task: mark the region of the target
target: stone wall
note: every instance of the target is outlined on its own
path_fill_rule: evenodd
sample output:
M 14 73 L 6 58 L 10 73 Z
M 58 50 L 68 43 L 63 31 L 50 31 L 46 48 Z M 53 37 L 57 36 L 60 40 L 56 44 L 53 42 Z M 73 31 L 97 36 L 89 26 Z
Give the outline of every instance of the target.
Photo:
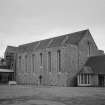
M 37 85 L 40 83 L 39 78 L 39 76 L 42 76 L 41 83 L 41 85 L 46 85 L 63 86 L 72 86 L 76 85 L 76 76 L 78 72 L 84 65 L 89 56 L 95 56 L 97 53 L 97 47 L 93 39 L 90 34 L 91 33 L 86 33 L 85 37 L 82 39 L 78 45 L 69 45 L 58 47 L 47 48 L 43 49 L 35 49 L 32 51 L 30 51 L 18 52 L 17 59 L 17 64 L 16 62 L 17 68 L 17 79 L 18 83 L 27 84 L 33 84 Z M 61 54 L 61 72 L 58 72 L 57 65 L 57 51 L 60 50 Z M 51 72 L 49 72 L 48 67 L 48 54 L 49 50 L 51 53 Z M 32 55 L 35 54 L 35 58 L 34 71 L 33 70 L 32 59 Z M 40 63 L 40 53 L 42 53 L 43 57 L 42 66 Z M 19 66 L 19 61 L 18 59 L 20 55 L 21 57 L 21 69 Z M 25 62 L 25 57 L 27 54 L 27 71 L 26 68 Z M 90 47 L 88 45 L 88 40 L 90 44 Z M 89 50 L 90 49 L 90 52 Z
M 89 57 L 92 56 L 96 56 L 98 53 L 98 49 L 92 37 L 88 31 L 85 36 L 80 42 L 78 46 L 78 50 L 79 54 L 78 53 L 79 59 L 79 69 L 81 69 L 86 62 Z M 89 43 L 89 44 L 88 45 L 88 43 Z
M 68 45 L 70 46 L 63 47 L 47 48 L 48 49 L 39 50 L 31 52 L 26 53 L 28 52 L 20 53 L 18 54 L 17 59 L 18 59 L 20 55 L 21 57 L 21 67 L 19 67 L 19 60 L 17 60 L 17 79 L 18 83 L 29 84 L 38 84 L 39 80 L 39 77 L 41 74 L 42 78 L 42 85 L 49 85 L 64 86 L 68 86 L 73 85 L 72 80 L 73 78 L 76 74 L 78 69 L 77 68 L 77 47 L 75 46 Z M 57 51 L 60 50 L 61 52 L 61 72 L 58 72 L 57 67 Z M 51 72 L 49 72 L 48 67 L 48 54 L 49 50 L 51 53 Z M 32 58 L 32 54 L 35 54 L 35 69 L 33 72 Z M 41 68 L 40 63 L 40 53 L 44 54 L 43 55 L 43 65 Z M 27 72 L 26 69 L 25 64 L 26 60 L 25 62 L 25 56 L 27 55 L 28 64 L 27 65 Z
M 92 86 L 98 86 L 99 85 L 98 80 L 98 73 L 97 75 L 93 75 L 92 78 Z

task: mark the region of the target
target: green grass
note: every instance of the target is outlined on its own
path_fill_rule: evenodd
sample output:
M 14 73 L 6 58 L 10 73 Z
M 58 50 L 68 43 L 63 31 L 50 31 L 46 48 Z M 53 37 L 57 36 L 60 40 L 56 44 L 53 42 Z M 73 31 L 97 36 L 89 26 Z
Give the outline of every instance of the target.
M 46 105 L 52 105 L 52 102 L 57 102 L 53 105 L 57 105 L 57 103 L 64 105 L 105 105 L 105 88 L 98 88 L 88 87 L 90 88 L 84 87 L 55 87 L 45 88 L 47 87 L 39 88 L 34 87 L 14 86 L 9 87 L 7 86 L 1 86 L 0 89 L 0 105 L 21 105 L 25 104 L 26 105 L 43 105 L 41 104 L 40 103 L 38 104 L 34 103 L 34 101 L 36 102 L 37 100 L 41 101 L 45 101 L 47 103 Z M 42 104 L 45 105 L 44 103 Z

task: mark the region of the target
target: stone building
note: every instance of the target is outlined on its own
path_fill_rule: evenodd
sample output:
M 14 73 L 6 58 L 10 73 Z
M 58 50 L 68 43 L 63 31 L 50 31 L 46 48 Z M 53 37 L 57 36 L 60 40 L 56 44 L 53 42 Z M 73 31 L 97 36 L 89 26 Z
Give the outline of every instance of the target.
M 79 83 L 80 78 L 80 74 L 89 58 L 92 57 L 97 56 L 102 54 L 99 53 L 101 53 L 98 49 L 96 44 L 93 39 L 89 30 L 85 30 L 77 32 L 69 34 L 68 34 L 53 38 L 39 41 L 18 46 L 16 49 L 15 56 L 14 55 L 15 61 L 14 65 L 17 67 L 15 68 L 16 74 L 16 79 L 17 83 L 22 84 L 44 85 L 57 86 L 75 86 L 79 85 L 80 87 L 80 81 Z M 96 85 L 93 82 L 94 86 Z M 8 52 L 8 51 L 9 50 L 5 51 Z M 87 83 L 86 86 L 88 86 Z

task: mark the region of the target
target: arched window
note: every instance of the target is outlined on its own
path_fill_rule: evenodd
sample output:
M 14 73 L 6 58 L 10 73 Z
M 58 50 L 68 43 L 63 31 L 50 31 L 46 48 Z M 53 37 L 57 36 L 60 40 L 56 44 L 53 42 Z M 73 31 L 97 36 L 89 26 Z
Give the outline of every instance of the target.
M 57 52 L 57 66 L 58 72 L 61 72 L 61 51 L 59 49 Z
M 28 72 L 27 65 L 28 61 L 27 63 L 27 55 L 25 55 L 25 68 L 26 72 Z
M 41 52 L 40 54 L 40 66 L 42 66 L 43 62 L 43 56 Z
M 19 67 L 21 70 L 21 56 L 19 56 Z
M 91 54 L 91 43 L 88 39 L 87 43 L 88 47 L 88 56 L 92 55 Z
M 51 71 L 51 52 L 48 52 L 48 69 L 50 73 Z
M 32 54 L 32 69 L 34 73 L 35 70 L 35 54 Z

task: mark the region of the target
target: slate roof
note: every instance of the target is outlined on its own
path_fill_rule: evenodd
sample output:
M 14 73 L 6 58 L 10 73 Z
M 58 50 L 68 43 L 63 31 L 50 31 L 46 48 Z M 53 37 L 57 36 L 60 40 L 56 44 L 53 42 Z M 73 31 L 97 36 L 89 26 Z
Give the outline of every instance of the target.
M 100 74 L 105 74 L 105 55 L 102 55 L 98 56 L 94 56 L 89 58 L 86 63 L 85 66 L 91 67 L 91 68 L 93 72 L 93 73 Z
M 81 70 L 79 73 L 88 74 L 94 74 L 94 73 L 91 67 L 85 65 Z
M 40 41 L 39 45 L 37 45 L 36 49 L 40 49 L 47 48 L 51 40 L 52 39 L 46 39 L 48 40 L 44 40 Z
M 68 34 L 68 41 L 67 39 L 65 43 L 68 44 L 75 44 L 75 45 L 79 43 L 82 38 L 83 38 L 87 31 L 88 32 L 90 31 L 88 30 L 85 30 L 77 32 L 70 34 Z
M 6 58 L 6 55 L 10 54 L 8 55 L 12 54 L 16 54 L 17 53 L 17 49 L 18 47 L 11 46 L 7 46 L 7 47 L 5 51 L 4 55 Z
M 7 46 L 6 51 L 7 52 L 16 52 L 17 51 L 17 47 L 11 46 Z
M 56 47 L 61 46 L 61 45 L 63 41 L 66 37 L 67 36 L 61 36 L 57 37 L 51 39 L 53 40 L 52 43 L 48 46 L 51 47 Z
M 40 42 L 38 41 L 36 42 L 35 42 L 27 44 L 21 45 L 18 47 L 18 51 L 22 52 L 27 51 L 32 51 L 34 47 L 35 49 Z
M 75 32 L 73 33 L 60 36 L 48 39 L 39 41 L 26 44 L 22 45 L 19 46 L 19 51 L 31 51 L 33 49 L 42 49 L 47 48 L 56 47 L 64 45 L 64 46 L 68 44 L 70 44 L 77 45 L 84 36 L 86 33 L 87 32 L 89 32 L 89 30 L 81 30 L 83 31 Z

